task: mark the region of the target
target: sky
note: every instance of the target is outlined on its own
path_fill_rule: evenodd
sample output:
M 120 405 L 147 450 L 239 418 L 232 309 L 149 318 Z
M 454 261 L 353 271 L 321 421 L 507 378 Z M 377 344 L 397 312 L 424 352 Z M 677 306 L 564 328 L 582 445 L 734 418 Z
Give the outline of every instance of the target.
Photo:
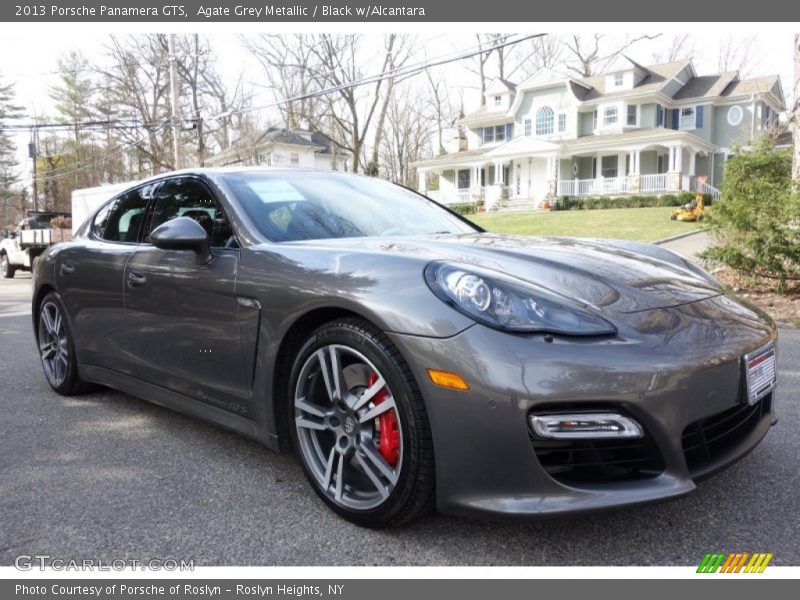
M 10 27 L 4 23 L 0 28 L 0 81 L 15 83 L 17 103 L 24 107 L 27 115 L 52 113 L 53 102 L 48 95 L 48 89 L 58 81 L 55 71 L 57 57 L 74 49 L 80 51 L 91 62 L 101 60 L 108 37 L 108 30 L 95 27 L 71 34 L 61 26 L 59 33 L 34 35 L 30 28 Z M 748 44 L 756 58 L 751 62 L 752 76 L 777 74 L 781 76 L 787 103 L 791 101 L 793 83 L 793 57 L 792 32 L 783 28 L 776 29 L 766 24 L 756 24 L 757 29 L 728 32 L 716 28 L 719 33 L 709 33 L 709 27 L 700 28 L 694 36 L 695 57 L 694 64 L 699 75 L 717 72 L 719 47 L 730 35 L 736 45 Z M 240 33 L 208 33 L 213 50 L 219 58 L 219 67 L 224 78 L 233 83 L 243 71 L 246 84 L 252 86 L 255 106 L 273 99 L 264 86 L 263 73 L 259 64 L 244 48 Z M 439 28 L 418 34 L 419 60 L 441 56 L 474 46 L 474 33 L 445 33 Z M 452 95 L 463 96 L 466 112 L 478 106 L 479 96 L 476 86 L 476 76 L 468 71 L 462 63 L 447 65 L 447 79 Z M 671 41 L 672 33 L 667 32 L 659 38 L 639 42 L 626 52 L 633 59 L 643 64 L 651 64 L 655 53 L 662 52 Z M 28 164 L 26 147 L 29 135 L 23 132 L 16 137 L 21 165 Z M 364 42 L 376 45 L 376 56 L 380 39 L 374 36 Z M 625 33 L 621 30 L 610 34 L 621 38 Z

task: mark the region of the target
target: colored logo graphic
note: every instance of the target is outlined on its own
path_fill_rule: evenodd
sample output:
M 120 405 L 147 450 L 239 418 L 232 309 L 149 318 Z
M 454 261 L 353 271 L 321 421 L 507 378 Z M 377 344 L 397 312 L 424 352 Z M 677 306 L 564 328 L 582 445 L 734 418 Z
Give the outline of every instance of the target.
M 704 557 L 697 569 L 696 573 L 763 573 L 766 568 L 773 557 L 773 553 L 756 553 L 741 552 L 737 553 L 707 553 Z

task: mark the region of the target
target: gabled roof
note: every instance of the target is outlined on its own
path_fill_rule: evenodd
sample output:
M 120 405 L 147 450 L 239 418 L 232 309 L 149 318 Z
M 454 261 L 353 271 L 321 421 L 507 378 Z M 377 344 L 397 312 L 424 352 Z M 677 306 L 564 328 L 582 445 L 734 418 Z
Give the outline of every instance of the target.
M 514 83 L 502 78 L 496 78 L 490 82 L 486 89 L 486 94 L 500 93 L 507 92 L 514 92 L 517 87 Z
M 637 93 L 648 92 L 661 92 L 666 85 L 683 69 L 692 64 L 689 60 L 652 65 L 640 68 L 645 77 L 631 90 L 629 89 L 605 93 L 606 73 L 596 75 L 578 80 L 582 84 L 593 89 L 582 98 L 584 102 L 604 98 L 613 98 L 628 95 L 633 91 Z
M 686 99 L 711 98 L 720 96 L 725 89 L 733 82 L 738 80 L 738 72 L 734 71 L 731 71 L 713 75 L 695 77 L 689 80 L 677 93 L 673 95 L 673 99 L 678 100 Z
M 298 131 L 272 127 L 264 132 L 255 143 L 259 144 L 266 143 L 277 143 L 300 146 L 316 147 L 317 145 L 310 139 L 311 133 L 306 131 Z M 310 136 L 306 138 L 303 134 L 306 134 Z

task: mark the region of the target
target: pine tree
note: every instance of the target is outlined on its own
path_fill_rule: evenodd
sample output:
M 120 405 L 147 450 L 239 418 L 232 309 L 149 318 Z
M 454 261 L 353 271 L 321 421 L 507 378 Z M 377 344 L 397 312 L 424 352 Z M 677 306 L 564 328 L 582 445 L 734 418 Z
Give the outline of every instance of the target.
M 14 104 L 15 92 L 12 84 L 3 84 L 0 78 L 0 203 L 4 214 L 8 213 L 8 208 L 14 204 L 18 194 L 14 188 L 19 183 L 18 163 L 16 155 L 17 148 L 12 135 L 5 127 L 21 116 L 23 108 Z

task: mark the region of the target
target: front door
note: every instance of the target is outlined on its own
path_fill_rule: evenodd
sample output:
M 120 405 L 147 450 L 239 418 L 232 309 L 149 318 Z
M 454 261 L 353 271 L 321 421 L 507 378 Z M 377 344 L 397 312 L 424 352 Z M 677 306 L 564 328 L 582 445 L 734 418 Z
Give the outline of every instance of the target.
M 158 184 L 149 184 L 120 195 L 98 211 L 84 240 L 78 245 L 65 244 L 55 255 L 55 277 L 73 329 L 78 360 L 81 364 L 99 366 L 125 372 L 128 364 L 124 352 L 128 332 L 123 317 L 124 302 L 123 291 L 123 276 L 125 265 L 137 247 L 145 209 Z
M 125 314 L 130 327 L 130 354 L 135 364 L 135 376 L 182 394 L 233 412 L 246 415 L 250 388 L 242 353 L 236 285 L 240 251 L 228 221 L 211 189 L 200 178 L 185 176 L 167 180 L 159 190 L 148 221 L 143 242 L 130 257 L 125 270 Z M 149 243 L 149 232 L 165 222 L 181 216 L 193 218 L 206 229 L 212 249 L 212 260 L 207 264 L 198 264 L 196 253 L 189 251 L 160 250 Z

